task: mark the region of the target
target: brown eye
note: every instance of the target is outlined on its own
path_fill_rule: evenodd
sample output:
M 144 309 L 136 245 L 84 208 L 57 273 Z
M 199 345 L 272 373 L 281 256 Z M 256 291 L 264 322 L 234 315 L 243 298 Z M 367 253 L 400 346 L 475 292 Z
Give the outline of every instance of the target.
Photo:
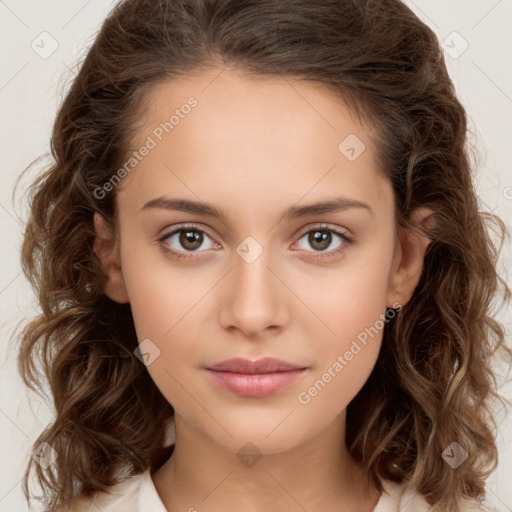
M 311 253 L 319 253 L 313 258 L 322 258 L 327 259 L 340 257 L 353 241 L 351 237 L 326 226 L 320 226 L 306 232 L 300 237 L 298 242 L 299 248 Z M 300 242 L 305 239 L 305 243 Z M 339 242 L 336 244 L 336 239 Z
M 336 250 L 345 241 L 349 239 L 346 236 L 332 229 L 322 227 L 310 230 L 301 236 L 300 240 L 307 239 L 306 245 L 312 248 L 317 252 L 325 252 L 329 247 L 333 250 Z M 331 246 L 336 239 L 337 238 L 341 241 L 334 247 Z M 307 247 L 302 246 L 301 248 L 307 250 Z
M 328 248 L 332 240 L 332 236 L 329 231 L 322 230 L 322 231 L 319 230 L 309 231 L 308 242 L 315 250 L 322 251 Z
M 215 244 L 205 231 L 194 226 L 179 226 L 169 233 L 162 236 L 159 241 L 163 249 L 167 252 L 179 257 L 193 257 L 193 253 L 197 253 L 206 252 L 200 249 L 206 249 L 213 248 Z
M 203 235 L 201 231 L 186 229 L 188 230 L 181 230 L 179 237 L 179 242 L 182 247 L 187 250 L 194 251 L 198 249 L 202 245 L 203 241 Z

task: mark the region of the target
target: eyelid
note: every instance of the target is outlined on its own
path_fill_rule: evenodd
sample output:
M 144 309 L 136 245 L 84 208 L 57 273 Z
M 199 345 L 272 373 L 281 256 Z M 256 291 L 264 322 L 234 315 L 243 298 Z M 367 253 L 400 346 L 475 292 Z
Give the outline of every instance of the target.
M 193 231 L 197 231 L 206 234 L 215 244 L 219 244 L 216 241 L 214 236 L 210 233 L 208 228 L 206 228 L 199 224 L 195 223 L 184 223 L 175 225 L 168 231 L 164 230 L 163 234 L 158 236 L 157 241 L 162 242 L 168 238 L 182 231 L 189 229 Z M 185 252 L 184 250 L 179 252 Z M 201 250 L 197 252 L 202 252 Z
M 342 247 L 328 251 L 321 251 L 314 257 L 318 259 L 325 258 L 334 257 L 343 252 L 346 248 L 345 246 L 352 244 L 354 240 L 352 236 L 345 228 L 341 228 L 323 223 L 321 223 L 304 228 L 294 235 L 295 240 L 294 245 L 302 239 L 307 234 L 316 230 L 325 230 L 333 233 L 342 239 Z M 203 227 L 197 223 L 184 223 L 175 225 L 168 231 L 165 231 L 157 240 L 162 244 L 168 238 L 178 233 L 187 229 L 201 232 L 207 235 L 214 243 L 218 245 L 214 236 L 211 235 L 208 228 Z M 165 251 L 179 257 L 193 259 L 195 253 L 206 252 L 204 251 L 180 251 L 165 247 Z M 305 251 L 314 253 L 316 251 Z
M 296 237 L 301 238 L 306 234 L 316 229 L 320 230 L 323 229 L 331 231 L 350 240 L 352 237 L 346 228 L 341 228 L 324 223 L 315 225 L 298 230 L 293 236 Z M 162 235 L 158 237 L 159 241 L 165 239 L 182 230 L 189 229 L 200 231 L 205 233 L 213 240 L 216 238 L 209 232 L 209 228 L 206 228 L 197 223 L 184 223 L 175 225 L 168 231 L 164 231 Z
M 333 226 L 323 223 L 319 223 L 321 224 L 314 225 L 298 232 L 301 233 L 294 236 L 301 238 L 306 234 L 312 231 L 317 230 L 327 230 L 335 233 L 348 239 L 351 239 L 351 235 L 345 228 L 341 228 L 337 226 Z
M 184 231 L 184 230 L 188 229 L 196 231 L 200 231 L 207 234 L 211 239 L 214 239 L 209 230 L 209 228 L 204 227 L 200 224 L 192 222 L 189 223 L 185 222 L 182 224 L 176 224 L 169 228 L 169 232 L 164 229 L 161 236 L 159 236 L 159 240 L 166 239 L 180 231 Z
M 296 242 L 294 242 L 294 246 L 299 243 L 302 238 L 309 233 L 316 231 L 328 231 L 334 234 L 334 236 L 340 238 L 341 240 L 339 247 L 326 251 L 306 251 L 304 252 L 316 254 L 311 258 L 314 260 L 327 262 L 331 260 L 338 259 L 342 257 L 347 249 L 354 243 L 354 239 L 352 235 L 348 233 L 346 229 L 330 226 L 324 223 L 318 225 L 304 229 L 299 235 L 293 237 L 296 238 Z

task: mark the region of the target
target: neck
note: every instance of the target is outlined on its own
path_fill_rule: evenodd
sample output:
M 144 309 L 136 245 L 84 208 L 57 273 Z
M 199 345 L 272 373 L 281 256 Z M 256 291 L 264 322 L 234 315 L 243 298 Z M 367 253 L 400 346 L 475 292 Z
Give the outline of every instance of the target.
M 212 512 L 239 509 L 249 512 L 267 512 L 291 510 L 314 512 L 328 510 L 350 510 L 356 512 L 369 512 L 373 510 L 381 494 L 374 488 L 366 489 L 363 479 L 363 467 L 350 456 L 344 440 L 345 415 L 342 414 L 324 431 L 291 449 L 276 453 L 251 453 L 251 449 L 244 454 L 231 451 L 195 429 L 179 416 L 175 418 L 176 432 L 176 443 L 171 457 L 152 474 L 153 482 L 168 512 L 188 510 L 205 510 Z

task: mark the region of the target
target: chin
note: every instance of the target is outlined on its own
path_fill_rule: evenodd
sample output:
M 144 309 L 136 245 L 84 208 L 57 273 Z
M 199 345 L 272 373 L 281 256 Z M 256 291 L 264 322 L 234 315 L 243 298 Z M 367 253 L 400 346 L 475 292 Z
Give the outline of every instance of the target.
M 223 430 L 220 437 L 210 435 L 211 439 L 224 449 L 237 454 L 259 454 L 263 455 L 274 454 L 278 454 L 295 448 L 299 445 L 307 441 L 310 437 L 305 433 L 300 433 L 291 429 L 279 429 L 283 426 L 271 429 L 266 428 L 262 429 L 250 428 L 245 424 L 238 429 L 228 428 L 233 438 Z

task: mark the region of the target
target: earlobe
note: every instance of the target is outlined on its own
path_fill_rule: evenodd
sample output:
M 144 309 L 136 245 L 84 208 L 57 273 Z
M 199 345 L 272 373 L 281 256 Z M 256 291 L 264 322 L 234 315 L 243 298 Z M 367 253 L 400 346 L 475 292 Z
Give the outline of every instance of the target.
M 415 289 L 419 282 L 422 274 L 425 254 L 431 240 L 421 233 L 410 229 L 402 231 L 399 235 L 398 247 L 397 247 L 388 282 L 388 289 L 386 306 L 396 308 L 398 303 L 401 306 L 405 305 L 411 298 Z M 423 207 L 417 209 L 412 213 L 411 218 L 412 222 L 417 225 L 429 229 L 433 228 L 434 218 L 432 210 Z
M 96 233 L 96 237 L 93 245 L 93 249 L 99 260 L 103 268 L 106 275 L 106 282 L 104 292 L 109 298 L 118 303 L 128 303 L 129 300 L 121 267 L 118 245 L 114 235 L 107 222 L 97 211 L 94 215 L 94 228 Z

